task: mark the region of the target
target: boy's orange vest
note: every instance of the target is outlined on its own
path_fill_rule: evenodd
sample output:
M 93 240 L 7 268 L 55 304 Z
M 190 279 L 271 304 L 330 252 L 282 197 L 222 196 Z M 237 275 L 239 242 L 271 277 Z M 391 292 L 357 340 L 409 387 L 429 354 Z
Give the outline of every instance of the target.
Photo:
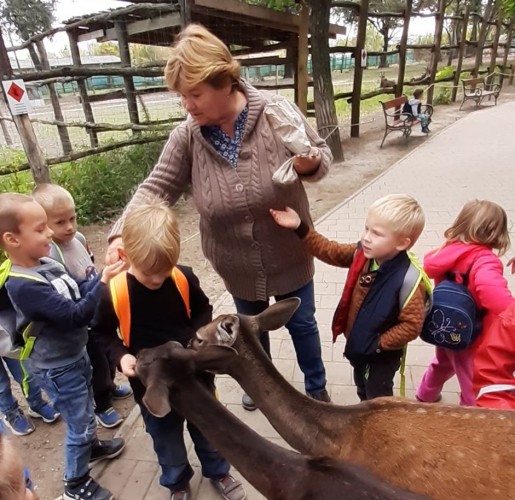
M 127 272 L 122 272 L 110 280 L 110 292 L 114 309 L 119 322 L 119 334 L 126 347 L 130 346 L 131 319 L 130 303 L 127 279 Z M 180 294 L 185 306 L 188 317 L 191 318 L 189 290 L 189 284 L 187 279 L 183 272 L 176 267 L 171 270 L 171 277 L 175 284 Z

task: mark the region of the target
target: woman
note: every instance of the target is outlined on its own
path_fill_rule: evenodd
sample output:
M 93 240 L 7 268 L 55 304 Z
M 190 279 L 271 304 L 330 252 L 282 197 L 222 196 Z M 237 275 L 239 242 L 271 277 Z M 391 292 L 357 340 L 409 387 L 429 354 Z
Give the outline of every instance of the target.
M 141 184 L 124 212 L 141 203 L 148 196 L 160 196 L 173 205 L 190 184 L 194 201 L 200 216 L 200 231 L 204 253 L 232 295 L 238 312 L 252 316 L 267 308 L 269 298 L 300 297 L 303 303 L 287 325 L 295 347 L 299 365 L 305 376 L 306 393 L 316 399 L 329 402 L 318 328 L 314 315 L 313 262 L 294 233 L 276 226 L 269 212 L 269 208 L 292 207 L 311 225 L 307 196 L 300 180 L 288 185 L 278 185 L 272 182 L 272 173 L 292 155 L 274 134 L 263 111 L 271 95 L 256 89 L 240 79 L 240 67 L 223 42 L 201 26 L 192 24 L 178 35 L 165 70 L 169 90 L 180 93 L 188 118 L 172 131 L 159 160 L 149 177 Z M 309 155 L 295 157 L 293 165 L 302 180 L 317 181 L 327 173 L 332 157 L 326 144 L 305 121 L 307 134 L 313 147 Z M 117 248 L 121 246 L 120 234 L 124 216 L 113 227 L 107 261 L 118 260 Z M 242 404 L 248 410 L 256 409 L 253 400 L 244 394 Z M 269 337 L 267 331 L 260 339 L 270 357 Z

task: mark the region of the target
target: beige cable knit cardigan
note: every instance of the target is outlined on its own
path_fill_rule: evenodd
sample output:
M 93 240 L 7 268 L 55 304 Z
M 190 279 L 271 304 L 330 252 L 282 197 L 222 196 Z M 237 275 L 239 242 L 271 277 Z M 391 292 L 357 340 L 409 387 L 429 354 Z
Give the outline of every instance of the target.
M 160 196 L 172 205 L 191 184 L 193 198 L 200 217 L 200 231 L 203 251 L 217 273 L 222 277 L 229 292 L 235 297 L 246 300 L 265 300 L 269 297 L 288 293 L 299 289 L 311 280 L 314 272 L 313 261 L 294 232 L 277 226 L 268 212 L 270 208 L 283 209 L 286 205 L 294 208 L 305 222 L 312 226 L 307 197 L 301 180 L 289 185 L 277 185 L 272 182 L 273 172 L 292 155 L 275 136 L 263 112 L 266 102 L 277 97 L 258 90 L 241 80 L 240 88 L 247 95 L 249 111 L 237 168 L 233 168 L 202 136 L 199 125 L 189 117 L 172 131 L 156 165 L 148 177 L 139 187 L 111 232 L 110 239 L 120 234 L 125 214 L 150 196 Z M 326 144 L 306 122 L 307 134 L 312 144 L 319 148 L 322 157 L 320 166 L 316 172 L 302 180 L 317 181 L 327 173 L 332 157 Z

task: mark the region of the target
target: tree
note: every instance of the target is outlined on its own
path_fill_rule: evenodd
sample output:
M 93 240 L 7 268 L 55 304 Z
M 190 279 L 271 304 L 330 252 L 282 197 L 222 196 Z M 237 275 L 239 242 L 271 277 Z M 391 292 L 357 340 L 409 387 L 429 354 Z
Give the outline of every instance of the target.
M 35 35 L 51 29 L 54 18 L 53 13 L 55 8 L 56 0 L 0 0 L 0 13 L 2 16 L 2 25 L 7 29 L 13 30 L 22 40 L 26 40 Z M 28 49 L 34 62 L 39 59 L 33 45 L 31 43 Z

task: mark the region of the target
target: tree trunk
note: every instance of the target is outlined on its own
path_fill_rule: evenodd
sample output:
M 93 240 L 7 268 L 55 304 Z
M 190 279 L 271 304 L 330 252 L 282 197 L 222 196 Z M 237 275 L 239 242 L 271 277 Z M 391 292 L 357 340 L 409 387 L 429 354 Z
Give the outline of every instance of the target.
M 310 29 L 312 54 L 317 56 L 312 57 L 313 67 L 314 99 L 317 125 L 320 135 L 325 138 L 331 150 L 335 162 L 340 162 L 344 159 L 340 137 L 334 99 L 334 92 L 331 75 L 329 46 L 328 37 L 331 0 L 308 0 L 308 4 L 311 8 Z
M 383 38 L 383 46 L 382 48 L 383 52 L 388 52 L 389 42 L 389 31 L 388 26 L 385 21 L 385 23 L 381 31 L 381 34 Z M 385 68 L 389 67 L 388 60 L 388 58 L 386 54 L 381 54 L 380 59 L 379 68 Z
M 489 0 L 484 10 L 483 17 L 479 34 L 477 42 L 477 48 L 474 69 L 472 74 L 473 78 L 478 76 L 480 67 L 482 63 L 483 55 L 483 48 L 485 44 L 488 32 L 489 25 L 488 23 L 496 9 L 498 2 L 493 0 Z

